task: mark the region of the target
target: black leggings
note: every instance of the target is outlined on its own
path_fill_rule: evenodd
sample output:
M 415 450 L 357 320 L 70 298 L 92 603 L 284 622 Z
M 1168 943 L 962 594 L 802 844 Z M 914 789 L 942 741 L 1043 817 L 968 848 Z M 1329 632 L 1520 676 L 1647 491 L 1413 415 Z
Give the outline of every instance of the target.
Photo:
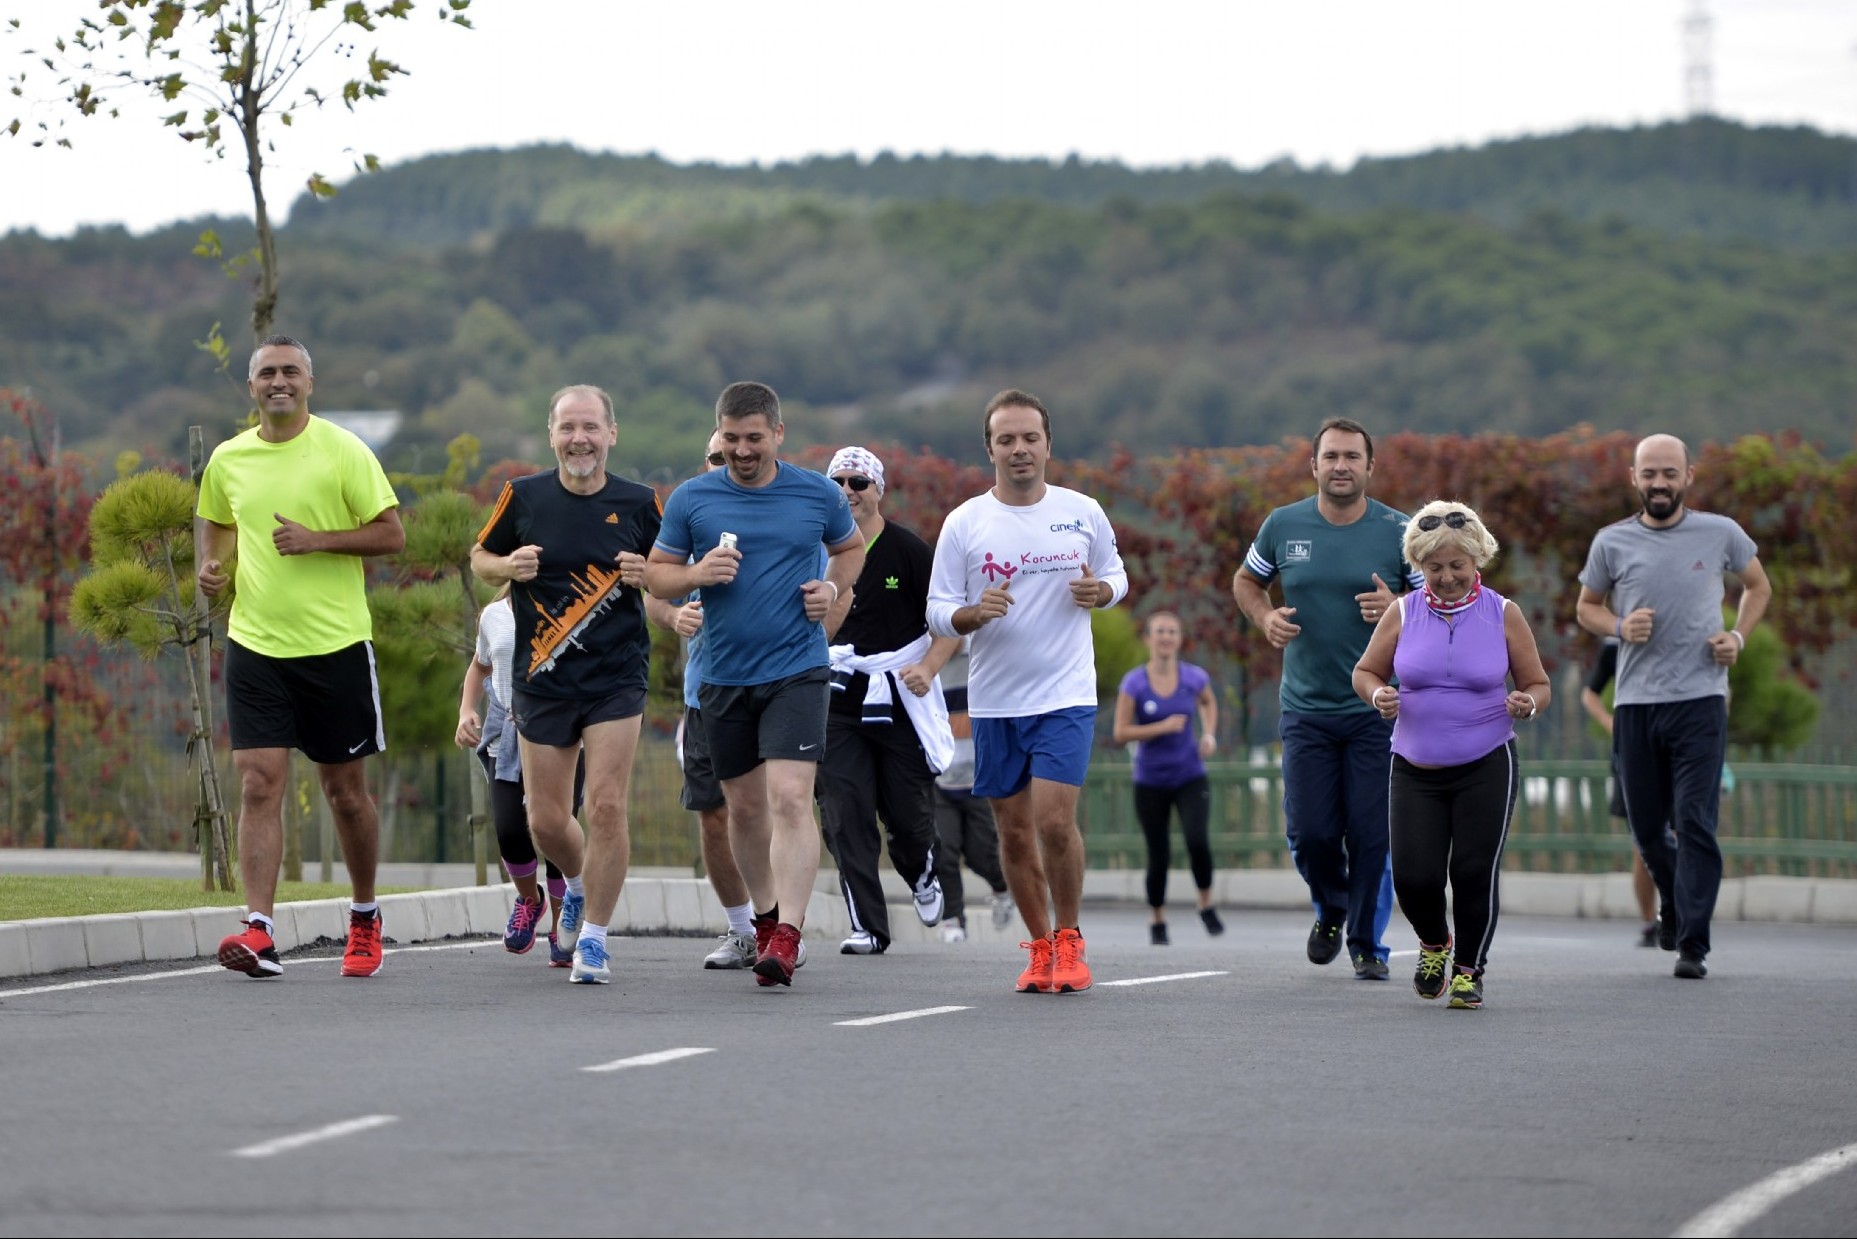
M 1198 890 L 1209 890 L 1213 880 L 1213 865 L 1209 841 L 1210 792 L 1208 779 L 1203 775 L 1174 788 L 1134 784 L 1134 805 L 1147 845 L 1146 893 L 1151 909 L 1164 906 L 1166 884 L 1171 862 L 1169 823 L 1170 812 L 1177 809 L 1193 878 Z
M 491 815 L 497 838 L 499 854 L 506 865 L 522 866 L 535 863 L 539 859 L 527 821 L 524 783 L 495 779 L 492 760 L 486 754 L 478 753 L 488 778 Z M 552 861 L 546 861 L 546 877 L 559 880 L 563 875 Z M 581 790 L 582 770 L 577 767 L 575 796 L 577 809 Z
M 1499 911 L 1498 875 L 1519 782 L 1514 739 L 1485 756 L 1460 765 L 1433 769 L 1419 767 L 1394 754 L 1390 779 L 1390 839 L 1394 886 L 1399 904 L 1423 944 L 1439 945 L 1451 937 L 1446 920 L 1446 887 L 1448 878 L 1455 929 L 1455 965 L 1482 971 Z

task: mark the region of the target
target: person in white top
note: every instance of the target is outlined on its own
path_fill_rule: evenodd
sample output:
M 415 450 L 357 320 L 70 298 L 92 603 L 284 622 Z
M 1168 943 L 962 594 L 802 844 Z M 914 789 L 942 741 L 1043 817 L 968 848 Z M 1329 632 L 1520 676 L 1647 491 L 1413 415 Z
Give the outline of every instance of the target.
M 1019 992 L 1068 993 L 1089 989 L 1091 978 L 1078 925 L 1084 857 L 1075 813 L 1094 735 L 1097 692 L 1089 610 L 1114 605 L 1127 593 L 1127 579 L 1109 520 L 1096 500 L 1045 481 L 1050 455 L 1050 414 L 1034 394 L 1010 388 L 989 400 L 983 422 L 987 453 L 997 472 L 993 488 L 957 507 L 942 527 L 934 557 L 927 611 L 928 629 L 937 636 L 972 635 L 968 686 L 976 765 L 973 793 L 991 800 L 999 827 L 1002 867 L 1029 933 L 1030 962 L 1016 983 Z

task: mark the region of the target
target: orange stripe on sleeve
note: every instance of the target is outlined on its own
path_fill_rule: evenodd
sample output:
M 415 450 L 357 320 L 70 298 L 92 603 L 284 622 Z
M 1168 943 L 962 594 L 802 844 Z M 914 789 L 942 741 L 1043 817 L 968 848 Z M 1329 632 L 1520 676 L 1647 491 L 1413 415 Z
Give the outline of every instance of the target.
M 481 545 L 490 531 L 498 522 L 508 505 L 513 494 L 513 489 L 507 481 L 499 496 L 491 514 L 482 530 L 477 535 L 476 542 Z

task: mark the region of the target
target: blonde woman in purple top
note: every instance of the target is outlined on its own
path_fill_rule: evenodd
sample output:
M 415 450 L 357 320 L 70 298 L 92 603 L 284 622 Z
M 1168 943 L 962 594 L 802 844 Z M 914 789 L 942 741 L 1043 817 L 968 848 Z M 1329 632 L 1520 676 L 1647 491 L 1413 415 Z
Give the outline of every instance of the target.
M 1534 718 L 1551 701 L 1551 688 L 1532 631 L 1519 607 L 1482 585 L 1480 570 L 1497 554 L 1498 544 L 1472 509 L 1457 501 L 1434 501 L 1416 512 L 1404 534 L 1404 558 L 1423 573 L 1425 589 L 1406 595 L 1382 617 L 1352 676 L 1355 692 L 1394 724 L 1389 809 L 1393 877 L 1397 900 L 1421 941 L 1414 988 L 1426 1000 L 1448 994 L 1451 1008 L 1476 1009 L 1483 1003 L 1483 974 L 1498 912 L 1498 873 L 1518 785 L 1514 723 Z M 1456 931 L 1454 940 L 1446 916 L 1447 881 Z
M 1142 636 L 1149 649 L 1149 661 L 1126 674 L 1119 687 L 1112 735 L 1116 744 L 1138 743 L 1134 769 L 1134 803 L 1147 846 L 1146 892 L 1151 911 L 1151 944 L 1166 945 L 1169 940 L 1164 914 L 1165 890 L 1171 859 L 1168 818 L 1177 811 L 1196 888 L 1200 918 L 1210 935 L 1222 934 L 1224 926 L 1212 904 L 1213 867 L 1209 839 L 1210 790 L 1203 761 L 1216 751 L 1217 702 L 1205 670 L 1178 657 L 1184 636 L 1178 615 L 1158 610 L 1144 620 Z M 1196 738 L 1193 725 L 1196 717 L 1200 728 Z

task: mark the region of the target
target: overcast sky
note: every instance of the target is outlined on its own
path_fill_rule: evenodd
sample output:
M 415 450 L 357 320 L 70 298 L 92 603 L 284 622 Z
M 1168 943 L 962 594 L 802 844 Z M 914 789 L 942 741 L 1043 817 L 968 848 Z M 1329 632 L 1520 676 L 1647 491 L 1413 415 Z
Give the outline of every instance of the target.
M 312 171 L 344 181 L 359 151 L 393 162 L 432 152 L 561 140 L 589 150 L 659 154 L 679 162 L 767 163 L 814 154 L 950 152 L 1057 158 L 1071 154 L 1151 166 L 1222 160 L 1251 168 L 1281 157 L 1345 167 L 1364 155 L 1394 155 L 1582 126 L 1657 123 L 1684 114 L 1684 19 L 1694 0 L 1150 0 L 1143 4 L 1037 0 L 821 0 L 780 5 L 722 0 L 473 0 L 471 32 L 442 25 L 425 13 L 364 43 L 411 70 L 384 100 L 302 116 L 292 129 L 276 128 L 268 184 L 275 210 L 287 207 Z M 0 137 L 0 231 L 28 227 L 59 236 L 82 224 L 122 223 L 137 231 L 206 213 L 250 215 L 250 193 L 237 155 L 214 165 L 157 123 L 168 109 L 143 106 L 114 121 L 94 117 L 69 127 L 70 151 Z M 1707 0 L 1715 113 L 1750 123 L 1808 124 L 1840 134 L 1857 133 L 1857 0 Z M 0 0 L 0 14 L 22 18 L 22 32 L 0 32 L 0 65 L 10 78 L 40 35 L 95 9 L 94 0 Z M 56 94 L 43 71 L 28 80 L 28 102 Z

